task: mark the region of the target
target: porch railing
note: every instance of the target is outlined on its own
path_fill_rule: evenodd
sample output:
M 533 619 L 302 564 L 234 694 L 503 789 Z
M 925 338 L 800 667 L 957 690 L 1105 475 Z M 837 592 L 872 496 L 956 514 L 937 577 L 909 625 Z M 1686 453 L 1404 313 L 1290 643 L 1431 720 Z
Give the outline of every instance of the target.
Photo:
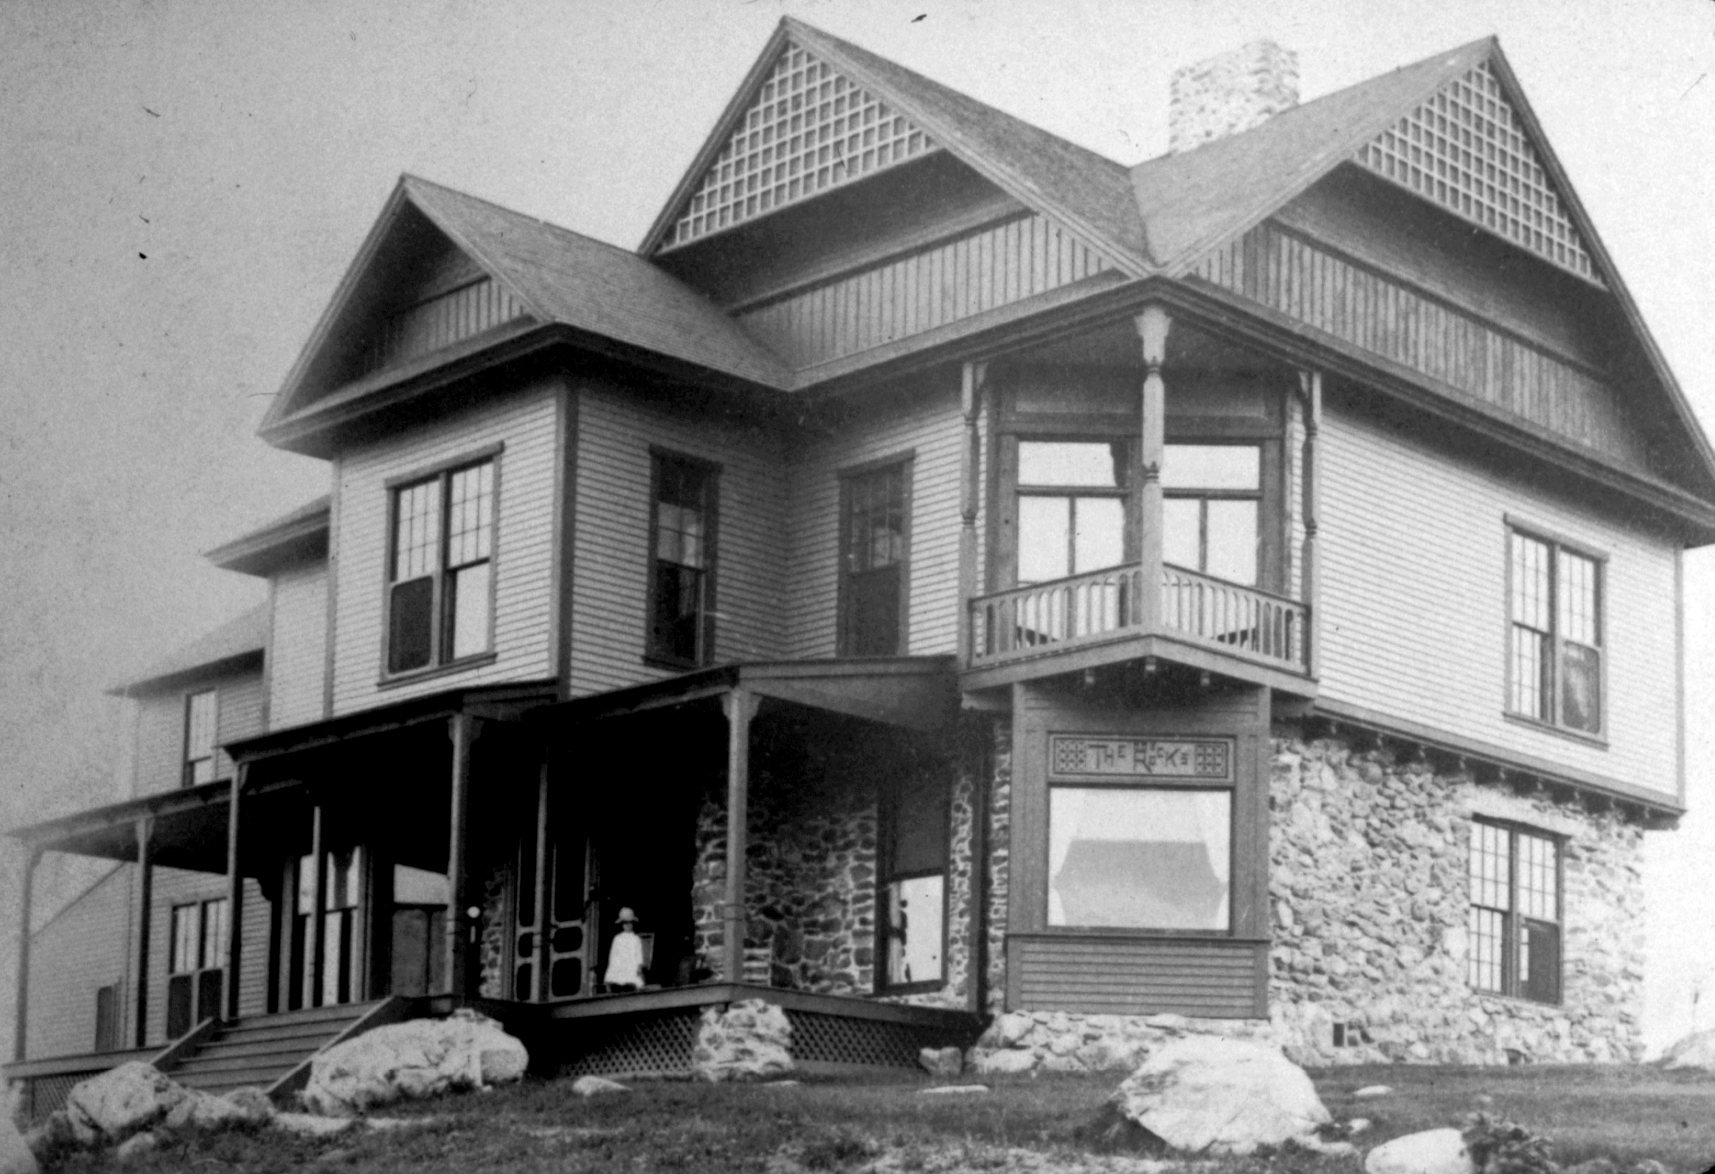
M 1127 565 L 1008 590 L 972 599 L 968 667 L 988 667 L 1062 652 L 1146 633 L 1142 608 L 1144 572 L 1140 565 Z M 1256 588 L 1226 581 L 1176 566 L 1161 567 L 1160 632 L 1245 659 L 1300 672 L 1307 670 L 1307 609 L 1304 604 Z

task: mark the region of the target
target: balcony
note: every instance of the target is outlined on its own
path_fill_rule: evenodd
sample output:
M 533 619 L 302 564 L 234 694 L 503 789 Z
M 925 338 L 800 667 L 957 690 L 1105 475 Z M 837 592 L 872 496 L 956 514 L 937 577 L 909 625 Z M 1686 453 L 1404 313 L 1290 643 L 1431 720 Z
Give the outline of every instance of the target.
M 1307 694 L 1313 691 L 1310 680 L 1308 609 L 1305 604 L 1265 591 L 1168 564 L 1160 566 L 1158 610 L 1147 607 L 1144 566 L 1134 563 L 972 598 L 965 664 L 966 688 L 979 688 L 1151 656 Z

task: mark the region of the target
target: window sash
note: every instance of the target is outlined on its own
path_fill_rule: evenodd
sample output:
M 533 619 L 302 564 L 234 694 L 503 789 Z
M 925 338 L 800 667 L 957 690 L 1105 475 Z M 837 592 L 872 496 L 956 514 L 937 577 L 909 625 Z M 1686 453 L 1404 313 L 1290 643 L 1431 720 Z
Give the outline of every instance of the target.
M 1562 924 L 1561 851 L 1557 840 L 1521 829 L 1473 820 L 1468 872 L 1469 884 L 1467 967 L 1469 986 L 1482 992 L 1548 1003 L 1560 1001 Z
M 452 663 L 491 651 L 495 504 L 495 460 L 489 458 L 445 470 L 392 491 L 393 533 L 389 563 L 387 672 L 396 674 Z
M 186 701 L 184 776 L 186 785 L 195 786 L 214 781 L 216 773 L 216 749 L 218 718 L 218 697 L 215 689 L 188 694 Z
M 1514 714 L 1592 735 L 1602 731 L 1602 608 L 1600 560 L 1518 529 L 1509 529 L 1508 709 Z
M 712 574 L 715 558 L 715 509 L 718 498 L 718 468 L 682 455 L 654 452 L 649 540 L 650 562 L 647 584 L 647 655 L 682 665 L 703 665 L 711 657 L 713 638 Z

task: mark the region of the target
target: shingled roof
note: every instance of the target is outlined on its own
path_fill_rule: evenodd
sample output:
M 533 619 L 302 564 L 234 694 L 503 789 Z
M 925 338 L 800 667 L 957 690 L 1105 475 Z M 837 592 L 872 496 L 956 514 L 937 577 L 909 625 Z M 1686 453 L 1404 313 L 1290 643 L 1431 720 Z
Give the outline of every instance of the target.
M 267 603 L 263 603 L 177 649 L 134 678 L 111 687 L 106 691 L 115 695 L 129 695 L 172 686 L 192 678 L 227 668 L 235 668 L 251 661 L 260 667 L 271 624 L 271 609 Z

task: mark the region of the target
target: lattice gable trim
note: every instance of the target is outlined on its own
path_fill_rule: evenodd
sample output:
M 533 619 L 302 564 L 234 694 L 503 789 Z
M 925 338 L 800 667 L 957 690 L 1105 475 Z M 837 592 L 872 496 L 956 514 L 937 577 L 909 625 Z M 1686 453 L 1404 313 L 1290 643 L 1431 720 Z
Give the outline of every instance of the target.
M 788 41 L 722 149 L 666 234 L 663 247 L 681 245 L 939 149 L 926 134 L 901 114 L 803 48 Z
M 1485 61 L 1446 86 L 1391 128 L 1361 148 L 1353 158 L 1360 165 L 1509 240 L 1560 267 L 1598 285 L 1603 285 L 1582 237 L 1528 133 L 1492 67 Z

